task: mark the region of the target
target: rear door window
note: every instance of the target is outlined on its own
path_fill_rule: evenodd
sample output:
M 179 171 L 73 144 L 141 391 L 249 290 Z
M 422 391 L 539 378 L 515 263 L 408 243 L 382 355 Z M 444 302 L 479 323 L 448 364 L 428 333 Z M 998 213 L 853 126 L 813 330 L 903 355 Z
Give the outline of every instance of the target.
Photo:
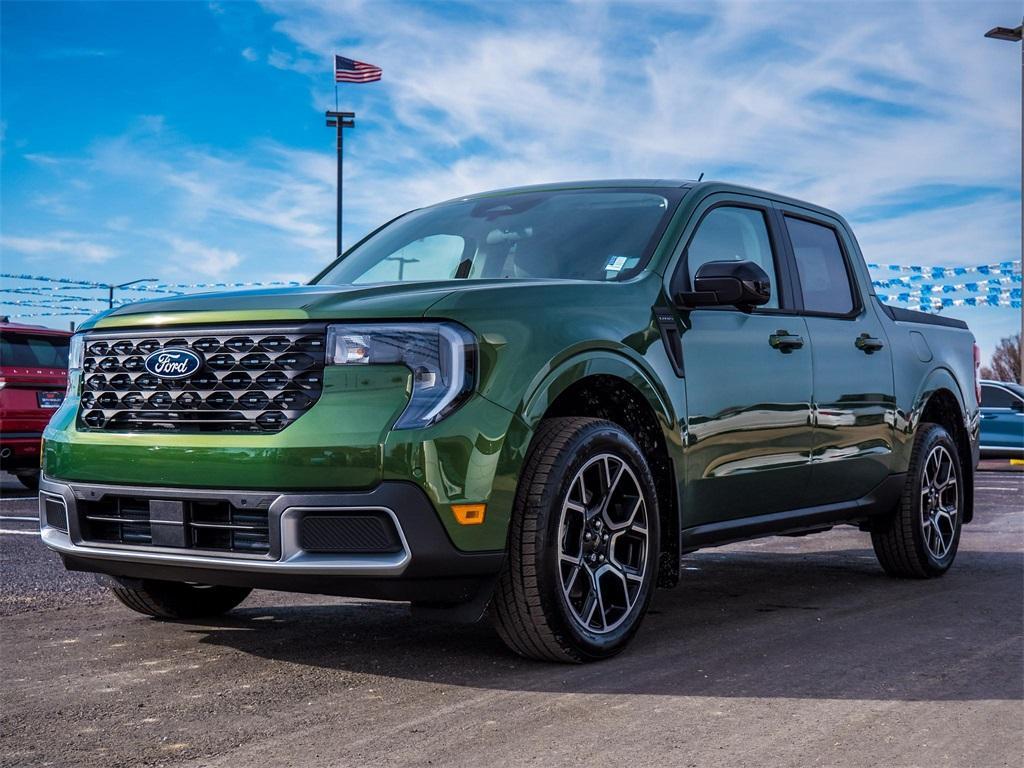
M 37 336 L 7 332 L 2 332 L 0 336 L 0 366 L 52 368 L 67 368 L 69 340 L 59 337 Z
M 850 278 L 836 232 L 830 227 L 785 215 L 785 222 L 794 253 L 805 311 L 835 315 L 848 315 L 855 309 L 855 303 Z

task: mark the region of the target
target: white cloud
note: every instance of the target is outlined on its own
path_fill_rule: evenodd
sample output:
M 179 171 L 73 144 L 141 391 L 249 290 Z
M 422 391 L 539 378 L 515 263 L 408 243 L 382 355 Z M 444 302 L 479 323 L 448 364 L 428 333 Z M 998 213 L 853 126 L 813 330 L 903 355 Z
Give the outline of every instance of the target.
M 44 166 L 57 166 L 61 162 L 59 158 L 43 153 L 24 153 L 21 157 L 33 163 Z
M 1020 258 L 1019 230 L 1006 226 L 1007 222 L 1019 221 L 1020 204 L 1014 201 L 987 198 L 975 202 L 907 213 L 897 217 L 858 222 L 853 221 L 860 245 L 873 263 L 944 265 L 995 263 Z
M 30 237 L 5 234 L 0 237 L 0 251 L 8 250 L 36 258 L 57 259 L 57 257 L 69 257 L 74 262 L 81 262 L 95 264 L 106 262 L 115 257 L 118 253 L 107 245 L 89 240 L 86 236 L 70 232 L 54 232 L 42 237 Z
M 470 6 L 347 0 L 268 1 L 263 5 L 274 18 L 275 38 L 244 40 L 241 56 L 308 78 L 309 97 L 318 112 L 334 102 L 330 73 L 332 50 L 383 66 L 382 83 L 342 86 L 342 100 L 358 109 L 357 129 L 346 135 L 346 241 L 411 207 L 479 190 L 553 180 L 620 177 L 695 178 L 698 174 L 767 188 L 831 206 L 852 219 L 869 260 L 949 264 L 1014 258 L 1019 235 L 1019 48 L 982 38 L 985 30 L 1020 14 L 1015 3 L 862 3 L 858 2 L 565 4 L 507 3 Z M 132 268 L 188 270 L 203 259 L 178 256 L 211 248 L 219 276 L 255 281 L 276 274 L 313 274 L 330 258 L 334 240 L 334 161 L 329 132 L 310 114 L 311 125 L 324 133 L 321 152 L 260 140 L 230 152 L 182 137 L 160 116 L 146 116 L 123 135 L 94 142 L 84 158 L 57 157 L 38 148 L 25 158 L 60 179 L 66 204 L 82 208 L 82 219 L 64 226 L 86 233 L 90 222 L 118 222 L 90 239 L 132 254 Z M 172 237 L 197 247 L 176 250 Z M 102 206 L 94 200 L 120 200 L 119 207 Z M 91 190 L 74 191 L 87 178 Z
M 178 237 L 172 237 L 168 240 L 172 250 L 170 259 L 186 274 L 192 274 L 196 273 L 209 277 L 219 278 L 229 273 L 241 263 L 242 259 L 236 252 L 229 250 L 210 246 L 203 243 Z
M 809 3 L 757 4 L 499 5 L 490 16 L 472 21 L 429 5 L 325 1 L 319 2 L 267 2 L 266 7 L 281 18 L 276 26 L 310 56 L 322 56 L 356 38 L 361 44 L 350 52 L 384 67 L 385 109 L 370 101 L 377 114 L 359 118 L 382 130 L 379 139 L 352 136 L 376 172 L 353 189 L 352 205 L 381 197 L 384 185 L 420 188 L 423 203 L 467 190 L 453 166 L 486 173 L 465 179 L 472 190 L 486 187 L 489 176 L 520 182 L 543 179 L 619 176 L 694 177 L 701 172 L 807 197 L 850 213 L 899 192 L 935 184 L 1013 188 L 1018 166 L 1013 132 L 1019 130 L 1012 56 L 981 36 L 989 20 L 1013 5 Z M 396 146 L 411 160 L 393 171 L 386 164 Z M 311 72 L 318 99 L 328 67 Z M 434 160 L 455 154 L 457 161 Z

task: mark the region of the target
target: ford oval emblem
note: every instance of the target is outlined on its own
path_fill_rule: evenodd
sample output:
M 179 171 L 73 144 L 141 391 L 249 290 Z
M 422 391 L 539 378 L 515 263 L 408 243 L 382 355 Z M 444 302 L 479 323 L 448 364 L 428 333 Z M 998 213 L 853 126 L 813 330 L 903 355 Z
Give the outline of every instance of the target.
M 144 364 L 148 372 L 164 379 L 180 379 L 188 377 L 197 372 L 202 366 L 203 362 L 200 356 L 191 350 L 183 349 L 169 348 L 156 351 L 148 355 Z

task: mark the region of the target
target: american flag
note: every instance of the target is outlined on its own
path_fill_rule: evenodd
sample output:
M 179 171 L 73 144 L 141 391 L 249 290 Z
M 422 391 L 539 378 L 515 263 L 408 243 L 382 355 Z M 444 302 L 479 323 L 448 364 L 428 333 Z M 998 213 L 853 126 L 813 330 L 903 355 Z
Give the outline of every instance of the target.
M 336 82 L 362 83 L 380 81 L 382 74 L 382 69 L 377 66 L 335 55 L 335 78 Z

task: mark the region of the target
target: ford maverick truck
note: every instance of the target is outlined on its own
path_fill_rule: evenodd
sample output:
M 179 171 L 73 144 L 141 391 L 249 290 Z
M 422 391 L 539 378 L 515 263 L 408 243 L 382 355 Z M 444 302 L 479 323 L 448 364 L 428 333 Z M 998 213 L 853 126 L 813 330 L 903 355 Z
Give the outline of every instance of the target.
M 605 658 L 621 650 L 636 633 L 655 589 L 677 583 L 681 557 L 702 548 L 768 535 L 803 535 L 851 524 L 869 536 L 882 569 L 897 578 L 942 576 L 955 559 L 963 525 L 971 521 L 979 423 L 977 352 L 971 332 L 958 320 L 885 306 L 876 298 L 858 243 L 843 217 L 818 206 L 766 192 L 715 182 L 632 180 L 554 184 L 472 195 L 407 213 L 369 234 L 304 287 L 168 298 L 119 307 L 90 319 L 73 338 L 68 395 L 46 430 L 39 508 L 42 539 L 74 570 L 95 572 L 128 608 L 163 620 L 190 619 L 231 611 L 255 588 L 409 601 L 414 611 L 471 621 L 487 614 L 510 649 L 530 658 L 578 662 Z

